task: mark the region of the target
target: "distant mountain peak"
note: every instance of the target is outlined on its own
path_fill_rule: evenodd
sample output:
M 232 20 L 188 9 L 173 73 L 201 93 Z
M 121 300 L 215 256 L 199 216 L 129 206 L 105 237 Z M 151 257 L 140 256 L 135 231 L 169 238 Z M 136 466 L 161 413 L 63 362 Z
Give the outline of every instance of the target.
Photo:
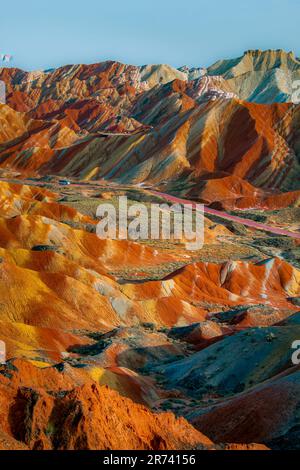
M 283 49 L 268 49 L 264 50 L 258 49 L 249 49 L 244 52 L 244 56 L 247 55 L 257 56 L 266 55 L 278 54 L 283 55 L 289 56 L 293 58 L 295 58 L 295 55 L 293 51 L 290 51 L 288 52 Z

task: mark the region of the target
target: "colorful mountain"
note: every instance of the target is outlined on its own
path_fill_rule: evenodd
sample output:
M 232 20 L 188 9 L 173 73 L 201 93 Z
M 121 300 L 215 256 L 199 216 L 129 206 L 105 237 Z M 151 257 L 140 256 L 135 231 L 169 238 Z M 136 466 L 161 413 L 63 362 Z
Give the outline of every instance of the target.
M 300 61 L 293 54 L 280 51 L 247 51 L 238 59 L 222 60 L 207 68 L 172 67 L 168 65 L 131 66 L 111 61 L 88 65 L 69 65 L 46 71 L 28 72 L 13 68 L 0 68 L 0 79 L 6 83 L 7 101 L 0 105 L 0 340 L 6 344 L 6 362 L 0 366 L 0 449 L 37 450 L 87 449 L 208 450 L 299 449 L 299 365 L 292 361 L 294 342 L 299 340 L 300 265 L 300 192 L 299 171 L 300 149 L 300 109 L 295 85 L 300 78 Z M 127 196 L 129 205 L 165 203 L 164 214 L 171 215 L 170 201 L 180 199 L 204 204 L 204 246 L 194 251 L 187 250 L 186 239 L 177 240 L 172 230 L 168 239 L 161 237 L 157 240 L 101 239 L 97 236 L 97 207 L 109 203 L 116 209 L 120 196 Z

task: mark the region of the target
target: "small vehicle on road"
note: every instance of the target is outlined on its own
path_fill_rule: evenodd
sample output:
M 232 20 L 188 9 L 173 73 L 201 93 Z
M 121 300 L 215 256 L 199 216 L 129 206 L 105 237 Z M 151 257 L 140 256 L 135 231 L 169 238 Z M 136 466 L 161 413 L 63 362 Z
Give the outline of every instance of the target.
M 64 185 L 62 186 L 66 185 L 70 185 L 72 183 L 68 180 L 66 179 L 62 179 L 58 181 L 59 185 Z

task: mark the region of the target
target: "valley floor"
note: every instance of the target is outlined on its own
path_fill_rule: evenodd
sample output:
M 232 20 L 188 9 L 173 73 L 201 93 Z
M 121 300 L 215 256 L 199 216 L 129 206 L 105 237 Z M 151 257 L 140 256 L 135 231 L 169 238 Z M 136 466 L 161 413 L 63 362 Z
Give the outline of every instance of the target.
M 172 240 L 141 241 L 119 240 L 100 240 L 96 234 L 96 209 L 101 204 L 109 202 L 116 205 L 119 196 L 126 195 L 130 202 L 169 202 L 165 195 L 140 186 L 116 184 L 102 180 L 92 182 L 72 181 L 70 185 L 60 185 L 57 177 L 23 179 L 12 175 L 2 176 L 0 183 L 0 338 L 6 345 L 6 363 L 0 366 L 0 449 L 299 449 L 300 409 L 300 366 L 292 363 L 293 342 L 300 339 L 300 288 L 299 209 L 228 211 L 233 217 L 222 217 L 218 211 L 205 213 L 205 243 L 201 250 L 194 252 L 186 251 L 185 244 Z M 251 227 L 240 223 L 242 217 L 255 221 Z M 259 223 L 272 230 L 256 230 Z

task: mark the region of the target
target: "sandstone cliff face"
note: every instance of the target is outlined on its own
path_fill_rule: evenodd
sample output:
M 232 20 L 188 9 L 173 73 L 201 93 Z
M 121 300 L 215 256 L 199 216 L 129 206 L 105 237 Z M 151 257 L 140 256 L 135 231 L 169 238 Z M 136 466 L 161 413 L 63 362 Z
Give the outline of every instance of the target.
M 213 449 L 213 443 L 190 425 L 182 418 L 176 419 L 172 413 L 153 414 L 147 409 L 132 402 L 106 387 L 100 387 L 95 384 L 87 384 L 81 387 L 54 397 L 42 391 L 23 388 L 19 389 L 11 409 L 12 415 L 10 421 L 13 435 L 20 441 L 24 442 L 29 448 L 37 450 L 55 449 L 68 450 L 124 450 L 128 449 L 141 450 L 191 449 L 196 447 L 204 449 Z
M 198 431 L 183 418 L 176 419 L 172 413 L 153 413 L 147 408 L 121 396 L 107 386 L 100 386 L 91 380 L 86 380 L 84 385 L 75 385 L 74 380 L 55 368 L 40 369 L 29 363 L 19 360 L 0 368 L 0 393 L 2 407 L 1 424 L 3 430 L 0 434 L 0 450 L 7 450 L 136 450 L 214 450 L 223 448 L 223 446 L 217 446 L 208 438 Z M 250 444 L 246 447 L 251 450 L 264 450 L 268 447 L 257 444 Z M 225 447 L 236 450 L 244 449 L 244 445 L 235 444 Z
M 214 64 L 208 68 L 208 75 L 215 75 L 224 77 L 229 85 L 233 88 L 240 98 L 249 101 L 264 103 L 295 101 L 293 97 L 295 91 L 294 82 L 300 79 L 300 61 L 295 56 L 293 52 L 286 52 L 282 50 L 269 50 L 265 51 L 257 50 L 247 50 L 242 57 L 231 60 L 221 60 Z

